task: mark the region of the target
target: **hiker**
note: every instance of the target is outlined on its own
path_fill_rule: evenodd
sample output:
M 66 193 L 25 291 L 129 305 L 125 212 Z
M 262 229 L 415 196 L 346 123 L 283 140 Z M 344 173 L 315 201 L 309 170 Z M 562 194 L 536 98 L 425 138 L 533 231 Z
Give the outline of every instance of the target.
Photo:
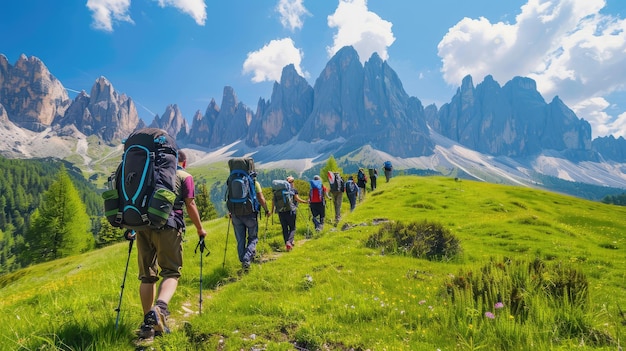
M 141 281 L 139 292 L 144 315 L 144 321 L 140 328 L 139 338 L 146 340 L 169 332 L 166 322 L 170 313 L 168 309 L 168 303 L 176 291 L 181 272 L 183 262 L 182 251 L 182 238 L 186 228 L 184 219 L 183 206 L 185 206 L 187 214 L 196 228 L 199 238 L 204 238 L 207 233 L 203 226 L 194 198 L 195 190 L 193 177 L 185 171 L 187 159 L 185 153 L 178 150 L 178 166 L 176 172 L 176 186 L 175 190 L 176 198 L 173 210 L 163 228 L 154 230 L 150 229 L 137 231 L 136 235 L 139 277 Z M 159 279 L 158 274 L 163 278 L 156 292 L 156 283 Z M 156 295 L 156 304 L 152 304 Z
M 376 189 L 377 185 L 377 181 L 378 173 L 376 168 L 372 168 L 374 169 L 369 169 L 371 191 L 373 191 Z
M 384 172 L 386 179 L 387 184 L 389 182 L 391 177 L 392 177 L 392 172 L 393 168 L 391 162 L 392 161 L 385 161 L 383 165 Z
M 325 216 L 326 204 L 326 198 L 330 198 L 327 188 L 322 183 L 322 181 L 319 175 L 315 175 L 313 179 L 310 183 L 311 188 L 309 194 L 309 201 L 313 224 L 314 224 L 315 230 L 319 232 L 323 230 Z
M 357 183 L 359 190 L 358 198 L 359 202 L 363 201 L 365 198 L 366 188 L 367 178 L 362 167 L 358 170 L 357 179 Z
M 286 251 L 291 251 L 294 246 L 294 240 L 296 231 L 297 209 L 298 203 L 307 203 L 309 202 L 300 198 L 297 190 L 294 186 L 294 177 L 288 176 L 286 180 L 289 186 L 288 193 L 290 200 L 285 209 L 279 209 L 277 205 L 280 199 L 278 197 L 282 197 L 282 193 L 274 191 L 274 198 L 272 204 L 272 213 L 277 212 L 281 226 L 286 249 Z
M 334 207 L 335 213 L 335 227 L 341 219 L 341 208 L 343 200 L 343 196 L 345 189 L 344 182 L 339 172 L 329 172 L 330 188 L 330 192 L 332 199 Z
M 258 212 L 259 208 L 253 208 L 251 213 L 241 213 L 237 211 L 228 212 L 232 219 L 233 227 L 237 242 L 238 257 L 242 265 L 242 270 L 247 271 L 256 254 L 256 246 L 258 242 Z M 261 185 L 256 179 L 257 173 L 253 170 L 250 174 L 253 181 L 257 200 L 259 205 L 264 209 L 266 217 L 270 214 L 266 201 L 263 194 Z
M 358 186 L 354 183 L 354 178 L 351 174 L 345 184 L 345 189 L 350 205 L 350 212 L 354 211 L 356 205 L 357 197 L 359 190 Z

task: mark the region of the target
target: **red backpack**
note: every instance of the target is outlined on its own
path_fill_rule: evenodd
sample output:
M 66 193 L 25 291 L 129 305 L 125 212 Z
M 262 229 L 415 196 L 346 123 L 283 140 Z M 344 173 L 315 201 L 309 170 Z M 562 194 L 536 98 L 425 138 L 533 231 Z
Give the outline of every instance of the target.
M 311 188 L 309 195 L 309 199 L 311 203 L 318 203 L 323 202 L 323 188 L 322 181 L 320 180 L 309 180 Z

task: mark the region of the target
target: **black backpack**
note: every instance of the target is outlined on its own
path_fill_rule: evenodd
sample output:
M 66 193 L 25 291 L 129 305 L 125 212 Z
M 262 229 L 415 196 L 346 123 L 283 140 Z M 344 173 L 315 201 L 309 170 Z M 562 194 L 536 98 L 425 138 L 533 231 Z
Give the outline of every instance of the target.
M 272 180 L 272 186 L 274 206 L 277 212 L 287 212 L 292 211 L 296 209 L 294 198 L 294 193 L 288 181 L 284 180 Z
M 226 183 L 226 190 L 225 199 L 227 207 L 231 214 L 238 216 L 248 215 L 259 211 L 260 206 L 256 196 L 255 182 L 251 174 L 255 172 L 254 161 L 251 157 L 230 158 L 228 162 L 230 173 Z
M 109 189 L 102 194 L 104 201 L 106 218 L 112 226 L 136 230 L 153 229 L 163 228 L 172 212 L 176 196 L 175 191 L 177 163 L 177 147 L 174 139 L 163 130 L 156 128 L 145 128 L 133 132 L 124 142 L 124 149 L 122 160 L 117 169 L 109 178 Z
M 344 182 L 341 176 L 338 172 L 334 172 L 333 175 L 333 182 L 330 183 L 330 190 L 334 192 L 343 192 L 344 190 Z
M 363 183 L 367 182 L 367 178 L 362 170 L 359 170 L 357 175 L 357 179 L 359 182 L 363 182 Z

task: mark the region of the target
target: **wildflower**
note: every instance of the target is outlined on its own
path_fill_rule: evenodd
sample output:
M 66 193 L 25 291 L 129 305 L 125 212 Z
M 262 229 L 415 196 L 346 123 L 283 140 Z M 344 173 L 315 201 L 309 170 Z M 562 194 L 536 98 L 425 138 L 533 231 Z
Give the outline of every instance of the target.
M 426 303 L 426 300 L 420 300 L 418 303 L 420 304 L 418 305 L 422 305 Z
M 501 302 L 497 302 L 494 306 L 495 309 L 499 309 L 504 307 L 504 304 Z
M 492 319 L 496 318 L 495 317 L 495 315 L 491 312 L 487 311 L 489 312 L 485 312 L 485 317 Z

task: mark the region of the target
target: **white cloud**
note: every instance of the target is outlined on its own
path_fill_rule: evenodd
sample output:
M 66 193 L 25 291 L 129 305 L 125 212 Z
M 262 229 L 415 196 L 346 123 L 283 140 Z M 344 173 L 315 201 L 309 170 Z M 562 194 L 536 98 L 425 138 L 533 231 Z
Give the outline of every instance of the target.
M 383 61 L 388 59 L 388 55 L 387 48 L 393 44 L 395 38 L 391 29 L 392 23 L 382 19 L 375 13 L 368 10 L 366 0 L 340 0 L 337 8 L 334 13 L 328 17 L 328 27 L 337 27 L 337 32 L 334 36 L 334 41 L 332 46 L 327 48 L 328 55 L 331 57 L 344 46 L 353 46 L 357 52 L 362 63 L 369 59 L 371 55 L 376 51 Z
M 451 28 L 438 45 L 438 52 L 443 64 L 442 71 L 445 81 L 457 87 L 465 75 L 471 74 L 475 81 L 480 81 L 485 75 L 492 74 L 497 81 L 503 84 L 515 76 L 527 76 L 537 81 L 538 89 L 549 102 L 556 94 L 580 116 L 590 122 L 594 136 L 610 133 L 617 135 L 626 135 L 626 129 L 614 130 L 620 124 L 603 110 L 610 105 L 602 97 L 609 93 L 626 89 L 626 20 L 601 14 L 600 10 L 606 5 L 605 0 L 528 0 L 517 16 L 514 23 L 491 23 L 485 18 L 473 19 L 465 18 Z M 597 103 L 603 99 L 606 103 Z
M 301 29 L 303 25 L 303 21 L 302 17 L 305 15 L 311 15 L 303 5 L 303 0 L 279 0 L 276 10 L 280 15 L 280 21 L 284 28 L 289 28 L 292 32 L 296 29 Z
M 243 74 L 254 73 L 252 81 L 256 83 L 267 81 L 280 81 L 281 74 L 284 67 L 290 64 L 294 64 L 296 71 L 303 77 L 308 77 L 308 73 L 302 71 L 300 66 L 303 55 L 302 51 L 295 47 L 293 40 L 290 38 L 283 38 L 285 39 L 273 40 L 257 51 L 249 52 L 243 66 Z
M 113 31 L 113 20 L 134 23 L 129 14 L 127 13 L 130 6 L 130 0 L 88 0 L 86 6 L 92 13 L 93 22 L 92 25 L 95 29 L 102 30 L 110 32 Z
M 202 26 L 205 24 L 207 16 L 206 9 L 206 5 L 204 0 L 157 0 L 160 7 L 172 6 L 184 13 L 191 16 L 197 24 Z
M 123 22 L 134 23 L 129 13 L 131 0 L 88 0 L 86 6 L 92 13 L 93 22 L 92 25 L 95 29 L 112 32 L 114 22 Z M 198 25 L 204 25 L 207 17 L 206 10 L 206 6 L 203 0 L 153 0 L 157 1 L 160 7 L 171 6 L 192 17 Z

